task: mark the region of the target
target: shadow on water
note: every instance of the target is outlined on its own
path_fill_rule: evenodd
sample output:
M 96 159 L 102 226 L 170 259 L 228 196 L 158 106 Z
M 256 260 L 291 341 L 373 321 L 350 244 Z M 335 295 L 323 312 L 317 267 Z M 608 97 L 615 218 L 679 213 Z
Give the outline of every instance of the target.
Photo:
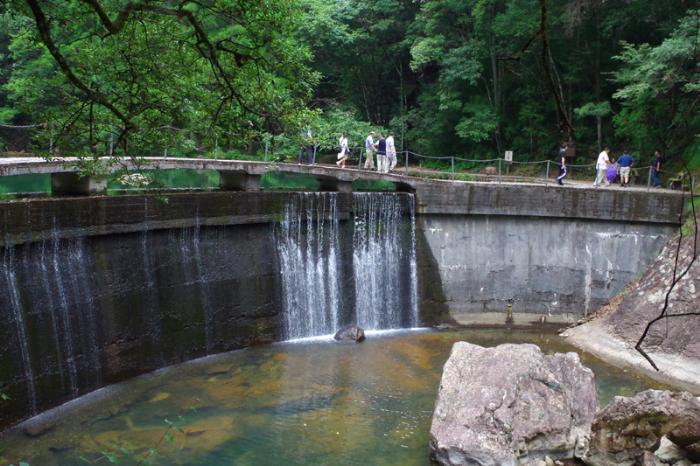
M 488 347 L 505 342 L 538 344 L 546 353 L 574 350 L 554 333 L 502 329 L 405 332 L 369 338 L 364 344 L 336 344 L 325 342 L 284 343 L 227 353 L 179 365 L 106 389 L 17 427 L 0 438 L 0 464 L 24 460 L 33 465 L 81 465 L 81 457 L 93 462 L 107 453 L 118 456 L 123 464 L 134 464 L 148 456 L 149 464 L 206 465 L 295 465 L 320 464 L 427 465 L 430 420 L 443 365 L 454 341 L 465 340 Z M 582 361 L 594 370 L 602 405 L 618 394 L 628 395 L 659 384 L 609 366 L 585 354 Z M 168 428 L 167 421 L 178 425 L 171 442 L 161 441 Z M 149 456 L 149 448 L 157 447 L 158 454 Z

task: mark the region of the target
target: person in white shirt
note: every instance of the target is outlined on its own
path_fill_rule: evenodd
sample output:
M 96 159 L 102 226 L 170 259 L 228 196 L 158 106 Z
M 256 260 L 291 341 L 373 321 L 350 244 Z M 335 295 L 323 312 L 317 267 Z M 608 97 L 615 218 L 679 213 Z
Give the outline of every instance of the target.
M 386 149 L 387 157 L 389 164 L 388 171 L 392 171 L 395 167 L 397 163 L 397 157 L 394 138 L 395 134 L 393 131 L 389 133 L 389 137 L 386 140 Z
M 599 186 L 602 181 L 607 185 L 610 183 L 607 181 L 606 174 L 607 169 L 610 162 L 609 156 L 610 148 L 606 146 L 603 151 L 599 155 L 596 164 L 596 177 L 594 182 L 594 186 Z
M 338 160 L 336 163 L 339 168 L 344 168 L 347 160 L 349 156 L 349 148 L 348 144 L 347 133 L 343 132 L 341 136 L 339 141 L 340 151 L 337 156 Z
M 366 159 L 364 166 L 365 169 L 374 169 L 375 167 L 373 153 L 375 149 L 375 145 L 374 140 L 375 132 L 370 132 L 365 141 Z

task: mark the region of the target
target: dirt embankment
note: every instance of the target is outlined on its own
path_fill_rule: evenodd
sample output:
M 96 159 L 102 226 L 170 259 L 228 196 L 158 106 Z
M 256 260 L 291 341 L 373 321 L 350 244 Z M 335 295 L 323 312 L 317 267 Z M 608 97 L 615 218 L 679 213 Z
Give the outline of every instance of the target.
M 700 395 L 700 315 L 690 315 L 682 317 L 672 317 L 679 314 L 700 313 L 700 259 L 696 260 L 682 279 L 677 283 L 669 297 L 668 317 L 657 321 L 651 328 L 642 346 L 660 368 L 658 373 L 634 348 L 648 323 L 661 314 L 669 287 L 672 281 L 678 243 L 678 236 L 667 244 L 648 270 L 608 304 L 599 310 L 590 322 L 566 331 L 563 335 L 575 345 L 619 366 L 634 367 L 656 378 L 682 387 Z M 694 236 L 683 237 L 679 253 L 677 272 L 679 274 L 688 268 L 694 254 Z

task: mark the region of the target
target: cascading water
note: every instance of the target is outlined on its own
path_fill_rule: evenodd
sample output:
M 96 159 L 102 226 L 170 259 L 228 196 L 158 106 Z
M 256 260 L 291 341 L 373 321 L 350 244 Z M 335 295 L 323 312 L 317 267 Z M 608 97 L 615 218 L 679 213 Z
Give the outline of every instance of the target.
M 366 329 L 391 329 L 416 326 L 418 322 L 417 285 L 417 274 L 415 248 L 415 230 L 413 196 L 409 195 L 410 222 L 406 222 L 403 212 L 402 195 L 394 193 L 353 193 L 354 224 L 353 245 L 353 264 L 356 296 L 355 301 L 357 324 Z
M 65 363 L 68 369 L 70 389 L 72 396 L 77 396 L 79 391 L 78 387 L 76 359 L 76 355 L 73 344 L 74 340 L 68 299 L 63 278 L 61 259 L 59 254 L 60 248 L 60 240 L 58 237 L 58 230 L 54 220 L 54 226 L 52 234 L 52 255 L 51 259 L 53 272 L 55 283 L 55 293 L 58 300 L 58 317 L 61 323 L 62 335 L 56 335 L 56 341 L 62 340 L 64 348 L 63 355 Z
M 198 301 L 201 305 L 203 316 L 205 335 L 205 345 L 207 353 L 211 352 L 213 343 L 214 317 L 210 300 L 207 288 L 207 282 L 206 269 L 203 262 L 201 250 L 201 228 L 199 222 L 199 216 L 197 212 L 195 226 L 189 229 L 182 229 L 180 234 L 179 243 L 180 261 L 183 271 L 186 285 L 196 285 L 199 296 Z
M 31 413 L 36 413 L 37 403 L 35 385 L 28 344 L 26 329 L 16 276 L 14 269 L 14 262 L 11 248 L 6 248 L 5 251 L 2 264 L 2 271 L 9 291 L 10 305 L 10 310 L 14 321 L 22 367 L 26 384 L 27 396 L 29 403 Z
M 328 334 L 336 330 L 339 324 L 340 306 L 340 272 L 338 252 L 339 244 L 339 223 L 337 203 L 337 195 L 333 193 L 297 193 L 291 194 L 284 208 L 281 220 L 275 225 L 275 235 L 278 256 L 280 264 L 285 337 L 291 339 Z
M 332 334 L 344 323 L 355 323 L 368 330 L 391 329 L 414 327 L 418 324 L 415 212 L 412 195 L 392 193 L 353 193 L 352 268 L 353 278 L 351 286 L 341 287 L 340 239 L 344 231 L 340 227 L 336 193 L 298 193 L 290 196 L 285 205 L 281 220 L 275 227 L 275 237 L 280 267 L 285 338 L 292 339 Z M 354 303 L 353 315 L 341 312 L 344 303 Z

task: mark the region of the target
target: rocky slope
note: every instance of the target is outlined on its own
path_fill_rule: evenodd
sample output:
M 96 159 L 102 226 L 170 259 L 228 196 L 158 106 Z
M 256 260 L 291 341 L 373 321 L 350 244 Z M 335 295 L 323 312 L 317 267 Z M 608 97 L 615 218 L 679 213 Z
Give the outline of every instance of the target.
M 635 351 L 634 347 L 649 322 L 661 313 L 669 286 L 673 278 L 674 263 L 678 246 L 678 236 L 667 244 L 654 262 L 642 276 L 632 283 L 617 297 L 599 311 L 590 322 L 566 331 L 563 335 L 576 345 L 618 365 L 635 367 L 658 379 L 676 384 L 695 393 L 700 393 L 700 315 L 662 319 L 652 326 L 643 346 L 659 367 L 659 373 Z M 678 283 L 669 297 L 668 315 L 673 315 L 700 312 L 700 259 L 694 262 L 686 274 Z M 677 269 L 679 274 L 689 267 L 694 253 L 694 236 L 685 236 L 681 242 Z

